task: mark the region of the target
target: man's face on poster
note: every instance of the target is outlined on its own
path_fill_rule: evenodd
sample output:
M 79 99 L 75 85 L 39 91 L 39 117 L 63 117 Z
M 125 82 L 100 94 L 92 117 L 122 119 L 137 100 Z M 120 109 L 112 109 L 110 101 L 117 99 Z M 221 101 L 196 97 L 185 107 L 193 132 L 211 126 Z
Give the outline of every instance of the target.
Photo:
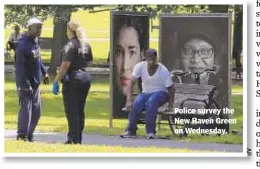
M 212 68 L 214 64 L 214 50 L 212 45 L 208 42 L 202 39 L 198 38 L 191 38 L 185 43 L 184 43 L 181 54 L 182 66 L 185 72 L 186 71 L 197 72 L 201 72 L 206 69 L 212 69 Z M 206 71 L 200 76 L 201 83 L 207 84 L 208 82 L 209 77 Z M 194 82 L 195 84 L 195 77 L 196 76 L 192 75 L 189 78 L 190 82 Z
M 115 51 L 116 63 L 116 72 L 117 70 L 116 82 L 119 88 L 123 93 L 124 94 L 126 94 L 127 87 L 131 81 L 130 81 L 133 69 L 136 64 L 141 61 L 141 57 L 139 40 L 138 33 L 133 27 L 128 27 L 124 26 L 120 29 L 119 33 L 119 37 L 117 42 Z

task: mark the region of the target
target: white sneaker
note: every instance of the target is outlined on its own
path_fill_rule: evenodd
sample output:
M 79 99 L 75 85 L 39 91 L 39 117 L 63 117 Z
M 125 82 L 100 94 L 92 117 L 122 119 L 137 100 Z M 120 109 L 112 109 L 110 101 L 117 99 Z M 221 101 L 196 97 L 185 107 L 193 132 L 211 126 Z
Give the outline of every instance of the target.
M 122 138 L 135 138 L 136 136 L 136 134 L 134 133 L 132 133 L 128 131 L 125 132 L 119 136 Z
M 155 134 L 153 133 L 148 133 L 146 138 L 149 139 L 155 139 Z

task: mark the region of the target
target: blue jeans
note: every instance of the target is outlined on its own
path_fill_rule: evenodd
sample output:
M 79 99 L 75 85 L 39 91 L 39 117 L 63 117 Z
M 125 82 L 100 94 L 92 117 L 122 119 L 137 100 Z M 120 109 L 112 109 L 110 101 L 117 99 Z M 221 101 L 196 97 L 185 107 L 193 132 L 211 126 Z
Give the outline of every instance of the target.
M 146 124 L 146 133 L 156 133 L 155 129 L 156 127 L 156 120 L 158 109 L 161 106 L 168 101 L 168 93 L 164 91 L 157 91 L 159 92 L 147 93 L 142 93 L 137 96 L 133 104 L 132 110 L 129 112 L 128 119 L 129 120 L 127 129 L 126 130 L 134 134 L 136 134 L 137 126 L 137 122 L 139 119 L 142 112 L 142 111 L 146 110 L 145 118 Z

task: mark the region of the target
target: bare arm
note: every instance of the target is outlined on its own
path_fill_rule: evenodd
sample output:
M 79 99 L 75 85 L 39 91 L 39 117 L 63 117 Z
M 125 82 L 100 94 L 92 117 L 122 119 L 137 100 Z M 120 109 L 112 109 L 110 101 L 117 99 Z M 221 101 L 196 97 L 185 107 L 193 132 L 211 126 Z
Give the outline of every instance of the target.
M 126 96 L 127 97 L 126 104 L 125 103 L 126 110 L 127 112 L 131 111 L 133 100 L 133 88 L 136 82 L 137 82 L 137 78 L 133 77 L 132 76 L 131 81 L 127 89 Z
M 127 87 L 126 96 L 127 98 L 125 107 L 128 112 L 131 111 L 133 100 L 133 89 L 136 83 L 141 76 L 142 70 L 142 63 L 137 63 L 139 64 L 136 64 L 133 70 L 133 71 L 129 85 Z
M 55 78 L 54 82 L 56 82 L 60 83 L 66 73 L 69 68 L 71 64 L 71 62 L 67 61 L 63 61 L 61 65 L 58 73 Z
M 133 101 L 133 88 L 137 81 L 137 78 L 133 77 L 132 76 L 131 81 L 128 87 L 126 95 L 127 97 L 127 101 Z
M 7 43 L 6 44 L 6 50 L 10 50 L 10 44 L 8 43 L 15 41 L 13 39 L 14 33 L 12 33 L 8 39 Z

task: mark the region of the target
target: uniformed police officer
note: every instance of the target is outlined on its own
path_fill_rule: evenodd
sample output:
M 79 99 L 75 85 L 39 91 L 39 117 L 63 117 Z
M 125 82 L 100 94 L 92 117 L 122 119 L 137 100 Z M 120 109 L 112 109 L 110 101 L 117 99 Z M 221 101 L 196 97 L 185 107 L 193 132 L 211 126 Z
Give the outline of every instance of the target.
M 82 140 L 82 132 L 84 128 L 85 123 L 85 118 L 84 109 L 86 100 L 91 84 L 91 77 L 89 73 L 86 69 L 88 62 L 92 61 L 93 59 L 91 48 L 87 40 L 86 35 L 84 29 L 80 26 L 79 22 L 74 21 L 70 21 L 67 26 L 67 34 L 69 41 L 62 50 L 61 55 L 62 62 L 60 66 L 59 71 L 54 81 L 52 91 L 56 96 L 59 92 L 59 83 L 62 82 L 63 84 L 62 91 L 66 117 L 68 122 L 68 130 L 67 140 L 64 144 L 81 144 Z
M 49 78 L 45 68 L 41 60 L 40 52 L 40 48 L 38 43 L 38 39 L 41 33 L 42 27 L 42 23 L 39 19 L 35 18 L 31 18 L 27 23 L 28 32 L 24 33 L 18 42 L 17 48 L 15 54 L 15 64 L 16 70 L 15 75 L 18 94 L 19 98 L 20 110 L 18 114 L 18 121 L 17 140 L 33 141 L 33 134 L 40 117 L 41 113 L 41 107 L 40 92 L 39 87 L 41 80 L 41 73 L 44 77 L 44 83 L 48 85 Z

